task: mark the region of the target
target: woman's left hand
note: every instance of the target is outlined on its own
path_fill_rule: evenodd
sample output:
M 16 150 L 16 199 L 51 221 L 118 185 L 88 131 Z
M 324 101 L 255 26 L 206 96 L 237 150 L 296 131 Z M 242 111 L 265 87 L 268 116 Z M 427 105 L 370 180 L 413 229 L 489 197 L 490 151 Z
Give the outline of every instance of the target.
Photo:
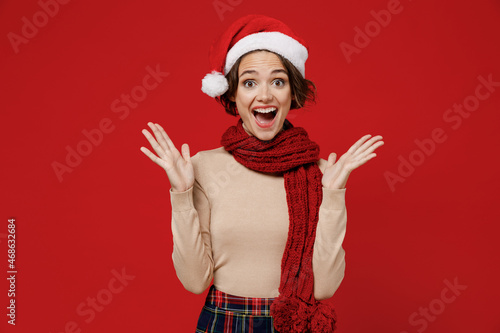
M 328 158 L 328 162 L 322 177 L 322 183 L 323 187 L 331 189 L 344 189 L 349 176 L 352 171 L 376 156 L 374 150 L 384 144 L 380 135 L 375 136 L 370 139 L 371 135 L 366 135 L 361 138 L 353 145 L 350 148 L 346 153 L 342 155 L 336 163 L 335 162 L 337 154 L 331 153 Z

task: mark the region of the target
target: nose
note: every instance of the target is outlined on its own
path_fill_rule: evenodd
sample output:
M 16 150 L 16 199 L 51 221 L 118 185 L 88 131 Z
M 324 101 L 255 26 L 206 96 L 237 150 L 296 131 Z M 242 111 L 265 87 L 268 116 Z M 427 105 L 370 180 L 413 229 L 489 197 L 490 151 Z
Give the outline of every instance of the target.
M 269 85 L 261 85 L 261 86 L 258 92 L 257 99 L 260 102 L 268 102 L 268 101 L 272 100 L 273 96 L 271 90 L 268 86 Z

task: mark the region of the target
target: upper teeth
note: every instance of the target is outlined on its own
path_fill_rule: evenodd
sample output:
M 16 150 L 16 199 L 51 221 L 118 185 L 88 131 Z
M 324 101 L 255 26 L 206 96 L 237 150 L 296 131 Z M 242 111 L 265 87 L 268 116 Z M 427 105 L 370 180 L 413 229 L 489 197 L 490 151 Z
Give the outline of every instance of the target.
M 276 110 L 276 108 L 272 107 L 268 107 L 270 108 L 263 108 L 255 109 L 253 110 L 259 112 L 264 113 L 268 113 Z

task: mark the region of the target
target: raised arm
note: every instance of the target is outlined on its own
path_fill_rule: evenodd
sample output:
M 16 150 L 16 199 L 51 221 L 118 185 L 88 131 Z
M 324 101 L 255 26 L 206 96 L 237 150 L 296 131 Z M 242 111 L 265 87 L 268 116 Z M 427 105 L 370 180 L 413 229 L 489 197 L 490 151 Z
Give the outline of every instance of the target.
M 345 265 L 345 252 L 342 246 L 346 231 L 347 215 L 345 201 L 345 195 L 346 189 L 330 189 L 323 187 L 323 201 L 320 207 L 318 225 L 317 225 L 313 256 L 314 291 L 314 295 L 317 300 L 329 299 L 333 295 L 340 285 L 344 277 Z
M 209 230 L 210 218 L 209 202 L 203 190 L 195 178 L 193 163 L 196 164 L 198 155 L 193 156 L 192 161 L 189 152 L 189 147 L 186 143 L 182 145 L 182 156 L 178 151 L 163 128 L 158 124 L 154 124 L 150 122 L 149 125 L 155 136 L 154 138 L 145 128 L 142 132 L 148 140 L 158 156 L 154 154 L 145 147 L 141 147 L 141 151 L 154 162 L 165 170 L 171 185 L 170 191 L 172 210 L 172 230 L 174 246 L 172 256 L 177 276 L 187 290 L 198 294 L 202 293 L 209 285 L 213 276 L 213 263 Z
M 323 173 L 322 183 L 323 187 L 323 200 L 320 208 L 313 257 L 314 291 L 315 298 L 319 300 L 330 298 L 335 293 L 344 277 L 345 265 L 345 252 L 342 246 L 346 231 L 347 215 L 345 201 L 345 186 L 348 178 L 352 171 L 376 156 L 375 149 L 383 145 L 382 136 L 365 135 L 354 144 L 350 148 L 336 163 L 336 153 L 329 154 L 328 162 Z
M 173 250 L 172 257 L 177 276 L 185 288 L 189 291 L 198 294 L 202 294 L 212 281 L 214 264 L 212 255 L 211 246 L 209 224 L 210 226 L 210 208 L 208 200 L 203 190 L 196 180 L 194 186 L 183 192 L 174 192 L 170 190 L 172 210 L 172 220 Z M 193 160 L 198 156 L 194 155 Z

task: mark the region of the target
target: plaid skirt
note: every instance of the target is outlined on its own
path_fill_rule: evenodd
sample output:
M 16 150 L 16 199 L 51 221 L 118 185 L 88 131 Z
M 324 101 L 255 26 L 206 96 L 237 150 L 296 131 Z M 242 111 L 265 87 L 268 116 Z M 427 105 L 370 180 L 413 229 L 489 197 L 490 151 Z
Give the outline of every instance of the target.
M 270 306 L 275 298 L 259 298 L 241 297 L 228 294 L 218 290 L 212 285 L 207 296 L 205 304 L 202 310 L 197 324 L 196 333 L 277 333 L 273 327 L 273 321 L 270 315 Z

